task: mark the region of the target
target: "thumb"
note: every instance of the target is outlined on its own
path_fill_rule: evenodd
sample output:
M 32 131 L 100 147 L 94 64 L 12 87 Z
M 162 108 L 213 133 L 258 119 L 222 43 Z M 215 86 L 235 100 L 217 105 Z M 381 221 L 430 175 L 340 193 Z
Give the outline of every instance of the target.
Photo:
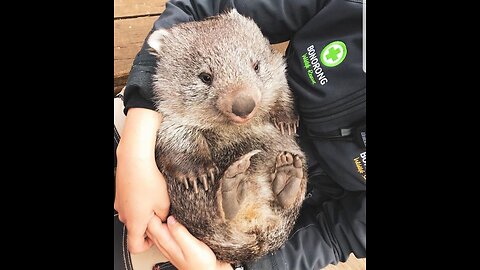
M 153 244 L 153 243 L 150 239 L 145 237 L 144 234 L 130 233 L 127 232 L 127 244 L 129 252 L 133 254 L 140 253 L 145 251 L 149 249 Z
M 199 248 L 204 244 L 193 236 L 189 231 L 172 216 L 167 217 L 167 225 L 170 232 L 173 237 L 177 243 L 183 251 L 192 252 L 200 251 Z

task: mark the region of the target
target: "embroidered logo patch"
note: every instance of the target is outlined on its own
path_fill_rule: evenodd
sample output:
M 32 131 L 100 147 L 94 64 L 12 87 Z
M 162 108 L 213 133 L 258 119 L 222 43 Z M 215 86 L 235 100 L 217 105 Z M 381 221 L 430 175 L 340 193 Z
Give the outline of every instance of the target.
M 324 47 L 320 54 L 320 60 L 325 66 L 330 67 L 334 67 L 342 63 L 345 58 L 347 54 L 347 49 L 345 43 L 341 41 L 335 41 L 328 44 L 328 45 Z

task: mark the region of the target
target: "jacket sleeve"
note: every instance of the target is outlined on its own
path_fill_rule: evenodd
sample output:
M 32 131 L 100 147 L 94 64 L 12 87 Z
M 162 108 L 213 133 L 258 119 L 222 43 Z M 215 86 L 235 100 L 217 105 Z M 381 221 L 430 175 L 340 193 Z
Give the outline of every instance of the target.
M 141 49 L 135 58 L 127 81 L 124 98 L 125 110 L 125 115 L 130 107 L 138 107 L 154 109 L 152 82 L 152 76 L 155 71 L 156 61 L 155 56 L 148 52 L 149 47 L 146 41 L 149 35 L 154 31 L 161 28 L 168 28 L 176 24 L 184 22 L 199 20 L 210 16 L 217 15 L 232 8 L 236 8 L 239 13 L 252 18 L 259 26 L 265 36 L 269 39 L 271 43 L 277 43 L 289 40 L 292 35 L 322 8 L 324 0 L 320 1 L 304 0 L 298 0 L 294 1 L 286 0 L 263 0 L 259 1 L 239 0 L 172 0 L 166 3 L 166 9 L 157 20 L 145 41 Z
M 366 218 L 365 214 L 366 206 L 366 191 L 357 191 L 355 192 L 347 192 L 339 199 L 325 201 L 318 206 L 306 203 L 303 206 L 299 217 L 289 239 L 280 249 L 273 253 L 267 255 L 254 262 L 247 262 L 245 268 L 249 270 L 269 270 L 321 269 L 331 264 L 335 264 L 346 261 L 352 252 L 358 258 L 366 258 Z

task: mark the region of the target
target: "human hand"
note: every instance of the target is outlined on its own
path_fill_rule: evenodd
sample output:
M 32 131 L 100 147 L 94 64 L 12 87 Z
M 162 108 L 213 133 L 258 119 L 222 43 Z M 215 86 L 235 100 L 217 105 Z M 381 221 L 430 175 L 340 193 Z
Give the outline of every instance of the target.
M 161 120 L 158 113 L 150 110 L 133 108 L 129 110 L 120 142 L 117 149 L 116 191 L 114 207 L 118 212 L 120 221 L 124 223 L 128 231 L 127 237 L 128 248 L 131 253 L 140 253 L 150 248 L 153 243 L 145 234 L 149 220 L 156 215 L 161 219 L 165 220 L 168 214 L 170 203 L 165 180 L 163 176 L 158 169 L 155 161 L 154 150 L 157 130 Z
M 212 270 L 232 270 L 231 265 L 227 263 L 218 261 L 212 250 L 204 243 L 192 236 L 186 228 L 176 220 L 173 216 L 169 216 L 166 223 L 162 223 L 158 217 L 154 216 L 150 221 L 147 228 L 147 235 L 154 243 L 166 258 L 179 270 L 199 269 Z

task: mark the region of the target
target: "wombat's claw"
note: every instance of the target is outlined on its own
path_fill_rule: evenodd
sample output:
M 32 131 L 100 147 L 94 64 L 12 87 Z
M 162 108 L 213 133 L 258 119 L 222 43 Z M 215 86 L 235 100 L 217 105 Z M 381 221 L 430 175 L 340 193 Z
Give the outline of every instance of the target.
M 214 165 L 215 166 L 208 169 L 208 173 L 210 177 L 211 183 L 214 183 L 215 179 L 215 174 L 218 174 L 219 173 L 219 169 Z
M 277 122 L 274 118 L 274 123 L 275 127 L 281 131 L 282 135 L 285 135 L 285 130 L 287 130 L 289 135 L 295 134 L 299 125 L 299 120 L 297 120 L 291 123 L 281 122 Z M 293 130 L 293 134 L 292 132 Z
M 208 191 L 208 186 L 207 177 L 206 175 L 202 175 L 201 177 L 202 181 L 205 191 Z
M 188 182 L 186 177 L 182 177 L 184 178 L 181 178 L 181 182 L 184 183 L 186 189 L 188 190 L 189 188 Z
M 297 199 L 300 188 L 301 181 L 304 175 L 303 167 L 303 163 L 298 155 L 293 155 L 287 152 L 283 152 L 277 156 L 276 160 L 276 164 L 275 171 L 271 174 L 272 183 L 272 187 L 273 191 L 282 207 L 287 208 L 291 206 L 295 201 Z
M 198 174 L 201 176 L 197 177 L 197 174 L 191 173 L 188 174 L 188 176 L 183 176 L 177 177 L 177 180 L 184 184 L 185 187 L 188 191 L 190 186 L 193 186 L 194 193 L 198 193 L 198 186 L 197 181 L 201 181 L 206 192 L 209 189 L 208 184 L 208 179 L 210 175 L 211 184 L 212 183 L 214 183 L 215 178 L 215 174 L 218 174 L 219 170 L 215 165 L 214 167 L 212 167 L 207 170 L 208 174 L 204 173 Z
M 245 179 L 246 175 L 245 173 L 250 166 L 250 158 L 254 155 L 262 151 L 259 150 L 254 150 L 239 158 L 239 159 L 230 165 L 225 172 L 221 181 L 220 186 L 219 192 L 221 192 L 221 196 L 218 196 L 219 200 L 219 208 L 221 212 L 223 211 L 222 215 L 227 219 L 233 219 L 236 215 L 244 198 L 245 194 L 245 188 L 244 184 L 242 180 Z
M 189 184 L 193 186 L 195 194 L 196 193 L 198 193 L 197 178 L 196 176 L 191 174 L 190 176 L 189 174 L 188 180 Z

